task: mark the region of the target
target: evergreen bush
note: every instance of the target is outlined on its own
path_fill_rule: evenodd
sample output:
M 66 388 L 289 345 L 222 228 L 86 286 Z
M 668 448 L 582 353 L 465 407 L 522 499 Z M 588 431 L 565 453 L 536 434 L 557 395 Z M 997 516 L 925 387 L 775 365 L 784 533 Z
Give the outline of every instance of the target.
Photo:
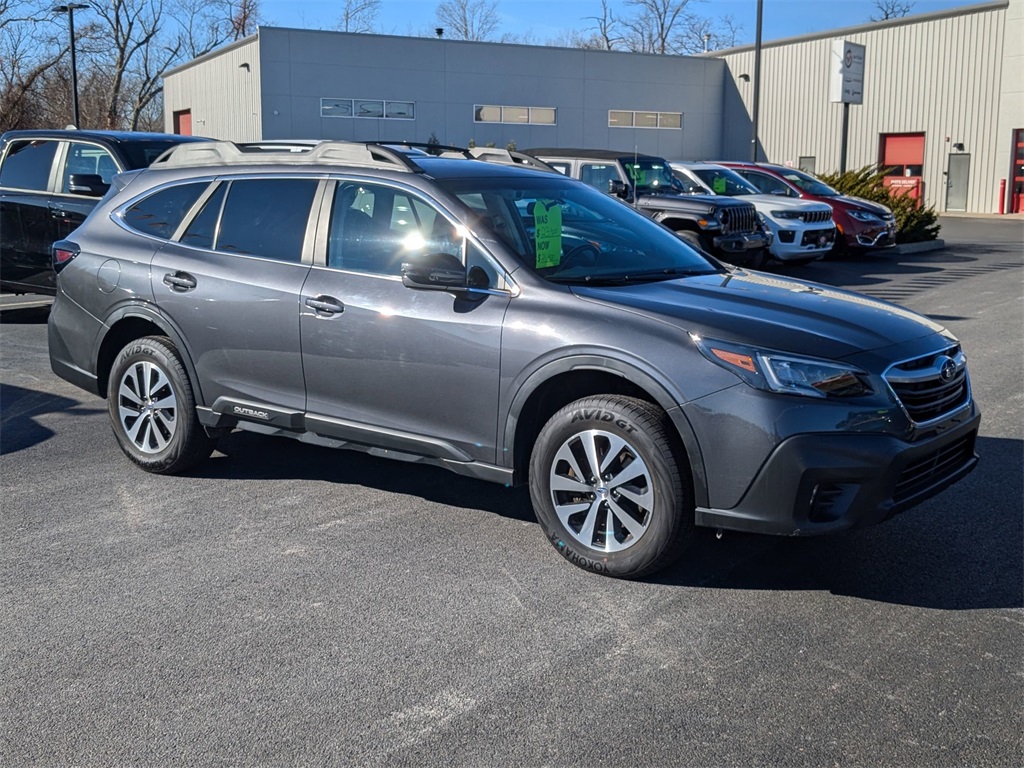
M 908 195 L 894 194 L 884 184 L 884 169 L 879 166 L 866 166 L 860 169 L 841 173 L 823 174 L 819 176 L 822 181 L 843 194 L 861 198 L 887 206 L 893 211 L 897 230 L 896 235 L 896 243 L 906 243 L 928 241 L 937 239 L 941 228 L 937 221 L 938 216 L 933 207 L 918 206 L 917 201 Z

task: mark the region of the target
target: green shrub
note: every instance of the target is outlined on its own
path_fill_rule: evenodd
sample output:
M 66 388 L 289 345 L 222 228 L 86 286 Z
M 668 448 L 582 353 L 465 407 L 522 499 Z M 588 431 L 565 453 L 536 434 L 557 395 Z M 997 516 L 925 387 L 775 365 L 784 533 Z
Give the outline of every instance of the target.
M 917 202 L 907 195 L 892 194 L 883 182 L 884 176 L 883 169 L 878 166 L 866 166 L 860 169 L 843 173 L 823 174 L 819 176 L 821 180 L 843 194 L 863 198 L 889 207 L 893 212 L 897 229 L 896 239 L 898 243 L 907 243 L 933 240 L 938 237 L 941 228 L 937 221 L 938 216 L 933 207 L 918 207 Z

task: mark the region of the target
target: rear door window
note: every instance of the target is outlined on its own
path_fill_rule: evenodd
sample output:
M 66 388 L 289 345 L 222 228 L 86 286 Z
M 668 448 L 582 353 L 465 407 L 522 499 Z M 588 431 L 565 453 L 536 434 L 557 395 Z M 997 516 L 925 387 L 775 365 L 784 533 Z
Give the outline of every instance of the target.
M 764 194 L 779 194 L 785 196 L 791 195 L 790 190 L 785 183 L 766 174 L 752 171 L 742 170 L 738 172 Z
M 620 175 L 617 166 L 613 164 L 601 163 L 603 164 L 590 163 L 582 165 L 580 180 L 589 185 L 603 192 L 608 192 L 609 188 L 609 182 L 613 180 L 620 180 Z
M 264 257 L 279 261 L 299 263 L 302 259 L 303 245 L 312 203 L 318 184 L 314 179 L 246 179 L 231 182 L 221 216 L 215 250 Z
M 39 191 L 47 191 L 49 187 L 49 179 L 58 142 L 53 140 L 24 140 L 12 142 L 0 169 L 0 186 L 8 188 Z

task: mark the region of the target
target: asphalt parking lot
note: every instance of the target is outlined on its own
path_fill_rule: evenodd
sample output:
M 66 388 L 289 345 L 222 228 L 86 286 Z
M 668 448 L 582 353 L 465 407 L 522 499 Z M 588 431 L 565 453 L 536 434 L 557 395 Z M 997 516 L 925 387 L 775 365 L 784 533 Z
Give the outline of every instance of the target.
M 704 534 L 686 561 L 649 582 L 624 583 L 589 574 L 561 560 L 539 532 L 524 489 L 509 490 L 429 468 L 239 433 L 224 439 L 214 458 L 189 477 L 149 476 L 130 465 L 113 443 L 104 403 L 52 375 L 46 355 L 46 305 L 30 297 L 0 296 L 0 766 L 224 765 L 491 766 L 1021 766 L 1024 758 L 1024 220 L 944 217 L 945 251 L 819 262 L 789 272 L 905 304 L 946 324 L 963 341 L 983 416 L 978 470 L 945 493 L 881 526 L 818 540 Z

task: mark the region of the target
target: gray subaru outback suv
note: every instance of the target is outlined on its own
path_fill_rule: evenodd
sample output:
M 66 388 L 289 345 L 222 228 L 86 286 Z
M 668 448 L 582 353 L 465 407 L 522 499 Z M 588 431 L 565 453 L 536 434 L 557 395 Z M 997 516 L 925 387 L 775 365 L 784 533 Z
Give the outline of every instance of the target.
M 433 465 L 503 484 L 528 483 L 538 522 L 561 556 L 590 571 L 631 578 L 647 575 L 678 557 L 698 526 L 788 535 L 821 534 L 879 522 L 933 495 L 973 470 L 979 420 L 962 349 L 949 333 L 923 316 L 862 295 L 722 265 L 696 251 L 661 225 L 583 183 L 512 163 L 414 155 L 383 146 L 326 142 L 294 152 L 267 152 L 219 142 L 182 146 L 149 170 L 126 173 L 78 230 L 52 249 L 59 290 L 49 319 L 49 352 L 55 373 L 108 401 L 114 436 L 129 459 L 152 473 L 181 473 L 211 455 L 218 437 L 238 428 Z

